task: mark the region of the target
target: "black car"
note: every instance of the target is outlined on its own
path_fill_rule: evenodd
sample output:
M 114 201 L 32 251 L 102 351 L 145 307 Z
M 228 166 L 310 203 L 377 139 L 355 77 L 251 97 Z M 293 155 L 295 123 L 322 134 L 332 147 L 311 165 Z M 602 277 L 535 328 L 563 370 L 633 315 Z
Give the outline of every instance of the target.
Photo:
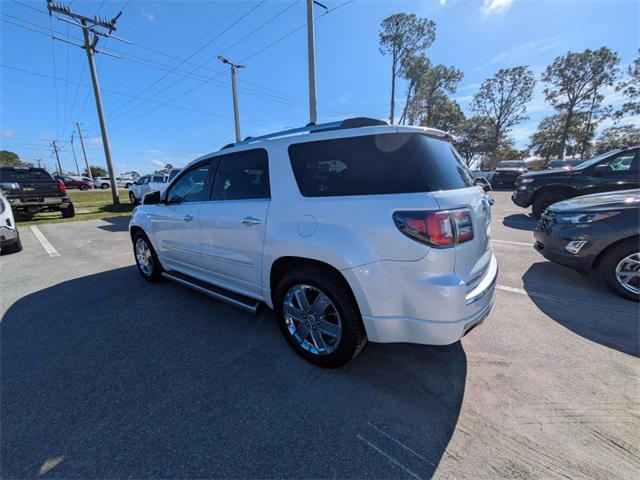
M 517 177 L 527 172 L 528 168 L 526 162 L 518 160 L 501 161 L 495 169 L 491 178 L 491 186 L 494 188 L 499 188 L 504 187 L 513 188 Z
M 581 196 L 557 203 L 546 209 L 539 222 L 534 234 L 536 241 L 533 247 L 547 259 L 586 274 L 593 269 L 597 270 L 605 284 L 614 292 L 625 298 L 638 301 L 640 296 L 640 189 Z
M 532 205 L 532 213 L 534 217 L 539 218 L 543 211 L 550 205 L 562 200 L 582 195 L 610 191 L 632 189 L 640 187 L 639 147 L 632 147 L 609 152 L 584 162 L 569 170 L 555 170 L 526 173 L 518 178 L 511 198 L 516 205 L 526 208 Z

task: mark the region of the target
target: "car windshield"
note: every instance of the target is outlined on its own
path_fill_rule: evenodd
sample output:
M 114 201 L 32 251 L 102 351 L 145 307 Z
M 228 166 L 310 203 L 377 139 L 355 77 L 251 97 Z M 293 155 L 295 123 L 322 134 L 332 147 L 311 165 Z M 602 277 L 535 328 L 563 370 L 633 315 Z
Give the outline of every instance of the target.
M 499 163 L 498 168 L 525 168 L 526 166 L 525 162 L 519 161 L 503 161 Z
M 619 151 L 620 150 L 613 150 L 602 154 L 594 158 L 585 161 L 575 166 L 575 169 L 582 169 L 587 168 L 599 162 L 609 156 Z

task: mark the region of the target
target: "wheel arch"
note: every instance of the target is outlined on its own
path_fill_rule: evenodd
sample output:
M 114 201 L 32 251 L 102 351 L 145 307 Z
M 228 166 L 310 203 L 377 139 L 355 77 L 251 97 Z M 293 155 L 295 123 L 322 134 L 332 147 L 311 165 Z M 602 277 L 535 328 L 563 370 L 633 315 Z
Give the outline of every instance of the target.
M 612 243 L 602 250 L 596 257 L 592 263 L 591 269 L 597 269 L 599 266 L 602 259 L 607 253 L 625 243 L 628 242 L 630 243 L 634 241 L 636 242 L 640 242 L 640 234 L 638 234 L 625 237 L 620 239 Z
M 280 281 L 284 276 L 288 272 L 294 268 L 305 265 L 328 269 L 340 276 L 349 289 L 354 299 L 359 303 L 349 282 L 342 272 L 327 262 L 305 257 L 291 256 L 283 256 L 276 259 L 271 266 L 269 276 L 269 285 L 270 291 L 269 300 L 273 306 L 275 304 L 274 299 L 277 286 Z
M 565 198 L 569 198 L 575 196 L 575 191 L 570 187 L 562 185 L 550 185 L 539 188 L 535 191 L 531 198 L 530 203 L 533 204 L 537 198 L 544 194 L 549 193 L 553 193 L 561 195 Z

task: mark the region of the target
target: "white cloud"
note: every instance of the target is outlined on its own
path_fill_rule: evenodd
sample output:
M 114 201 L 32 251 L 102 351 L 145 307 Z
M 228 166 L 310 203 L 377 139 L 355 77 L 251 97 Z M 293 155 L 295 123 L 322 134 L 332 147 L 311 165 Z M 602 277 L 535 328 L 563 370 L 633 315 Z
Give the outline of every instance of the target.
M 510 8 L 514 0 L 485 0 L 482 8 L 485 15 L 488 15 L 496 13 L 500 13 L 504 12 Z
M 501 65 L 517 63 L 522 64 L 527 60 L 539 54 L 563 48 L 563 34 L 559 34 L 551 37 L 526 43 L 512 48 L 498 54 L 491 58 L 489 62 L 484 66 L 489 66 L 497 64 Z
M 439 0 L 440 5 L 444 7 L 446 5 L 447 1 L 448 0 Z
M 5 138 L 15 138 L 17 135 L 17 131 L 15 130 L 9 129 L 5 129 L 1 131 L 1 136 Z
M 151 23 L 155 23 L 156 19 L 155 14 L 151 12 L 143 12 L 143 16 Z
M 86 139 L 85 140 L 85 144 L 92 147 L 101 147 L 102 145 L 102 141 L 101 137 L 90 137 Z
M 166 164 L 166 162 L 161 161 L 157 159 L 153 159 L 149 162 L 155 165 L 160 167 L 164 167 Z

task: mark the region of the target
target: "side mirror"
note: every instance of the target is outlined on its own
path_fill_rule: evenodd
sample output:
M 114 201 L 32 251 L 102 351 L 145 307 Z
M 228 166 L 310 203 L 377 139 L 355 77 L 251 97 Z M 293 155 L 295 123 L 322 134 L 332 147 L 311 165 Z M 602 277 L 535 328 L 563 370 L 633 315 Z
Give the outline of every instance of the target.
M 482 187 L 485 192 L 488 192 L 492 190 L 490 183 L 488 182 L 486 178 L 482 177 L 476 177 L 474 181 L 474 185 Z
M 594 175 L 597 176 L 604 176 L 611 171 L 610 166 L 607 164 L 599 164 L 601 165 L 597 165 L 594 169 Z
M 161 203 L 161 193 L 158 191 L 154 191 L 148 193 L 144 195 L 142 204 L 146 205 L 156 205 Z

